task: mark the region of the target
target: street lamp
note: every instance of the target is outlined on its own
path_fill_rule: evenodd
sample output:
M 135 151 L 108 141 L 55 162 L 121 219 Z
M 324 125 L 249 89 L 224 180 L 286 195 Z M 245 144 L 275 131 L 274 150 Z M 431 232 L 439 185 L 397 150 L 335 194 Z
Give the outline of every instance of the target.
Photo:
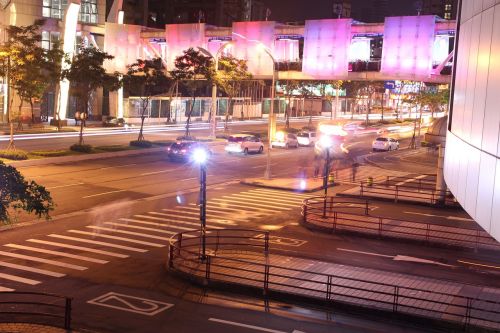
M 205 261 L 206 255 L 206 164 L 208 160 L 208 153 L 206 149 L 200 148 L 196 148 L 193 152 L 192 157 L 195 163 L 199 164 L 200 168 L 200 191 L 199 195 L 200 209 L 200 228 L 202 239 L 202 250 L 201 259 Z
M 216 123 L 217 101 L 217 86 L 215 80 L 213 80 L 212 85 L 211 108 L 211 117 L 210 119 L 211 135 L 214 139 L 216 135 Z M 231 40 L 222 44 L 217 51 L 215 56 L 210 52 L 204 48 L 198 47 L 201 52 L 215 60 L 215 72 L 217 75 L 218 69 L 219 57 L 222 51 L 231 46 L 233 43 Z
M 324 190 L 324 202 L 323 217 L 327 216 L 326 215 L 327 198 L 328 190 L 328 179 L 330 171 L 329 169 L 330 167 L 330 150 L 333 144 L 333 141 L 331 136 L 327 135 L 323 135 L 320 140 L 321 147 L 325 150 L 326 156 L 324 170 L 323 186 Z

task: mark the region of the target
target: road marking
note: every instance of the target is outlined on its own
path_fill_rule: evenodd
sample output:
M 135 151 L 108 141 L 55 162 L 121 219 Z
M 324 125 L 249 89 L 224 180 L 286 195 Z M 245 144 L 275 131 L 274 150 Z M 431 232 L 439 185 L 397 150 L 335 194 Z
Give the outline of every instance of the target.
M 50 190 L 55 189 L 68 187 L 82 185 L 86 184 L 84 183 L 78 182 L 80 183 L 76 183 L 64 185 L 55 186 L 51 187 L 48 187 L 46 188 Z
M 105 264 L 109 262 L 107 261 L 93 258 L 85 256 L 75 255 L 62 252 L 58 251 L 47 250 L 47 249 L 33 247 L 16 244 L 7 244 L 3 246 L 17 249 L 35 252 L 49 254 L 62 257 L 65 257 L 78 260 L 96 263 L 101 264 Z
M 171 212 L 168 214 L 173 214 L 192 215 L 196 216 L 196 220 L 200 221 L 199 214 L 199 206 L 195 204 L 192 203 L 187 206 L 182 207 L 182 212 L 176 209 L 161 209 L 164 211 Z M 220 212 L 220 211 L 217 206 L 216 208 L 218 209 L 212 209 L 210 208 L 214 206 L 208 203 L 207 206 L 207 212 L 216 212 L 225 215 L 230 216 L 235 213 L 229 212 Z M 209 218 L 221 218 L 220 216 L 211 214 L 207 214 L 208 219 Z M 233 209 L 229 209 L 233 211 L 242 212 L 239 210 Z M 162 214 L 160 213 L 155 213 L 158 214 Z
M 457 260 L 457 262 L 466 264 L 471 265 L 483 267 L 495 269 L 500 269 L 500 266 L 489 265 L 477 263 L 465 261 L 463 260 Z
M 14 289 L 3 287 L 0 286 L 0 292 L 12 292 L 16 290 Z
M 270 213 L 274 213 L 277 211 L 274 209 L 268 209 L 273 207 L 265 205 L 246 203 L 245 204 L 246 207 L 242 208 L 239 209 L 243 210 L 247 210 L 247 211 L 255 209 L 262 211 L 264 211 Z M 212 201 L 214 201 L 218 203 L 223 206 L 242 207 L 242 204 L 238 202 L 234 203 L 233 203 L 228 200 L 222 199 L 212 199 Z M 267 208 L 261 208 L 263 207 L 269 207 Z M 289 210 L 291 209 L 287 209 L 285 210 Z
M 261 165 L 250 167 L 253 169 L 267 167 L 267 163 L 266 165 Z M 274 166 L 278 164 L 276 163 L 273 163 L 269 165 Z
M 168 169 L 166 170 L 157 171 L 153 172 L 145 173 L 140 174 L 140 176 L 146 176 L 159 174 L 169 172 L 177 170 L 175 169 Z
M 419 176 L 405 180 L 394 185 L 399 186 L 400 186 L 412 181 L 422 179 L 428 176 L 429 175 L 419 175 Z
M 148 251 L 145 249 L 136 248 L 127 246 L 110 243 L 97 241 L 74 237 L 55 234 L 50 234 L 49 237 L 57 238 L 62 239 L 80 242 L 91 244 L 100 245 L 104 246 L 109 247 L 136 252 L 144 253 Z
M 347 249 L 341 248 L 337 248 L 337 250 L 342 251 L 355 253 L 368 255 L 375 256 L 384 257 L 393 259 L 395 257 L 391 255 L 386 255 L 375 253 L 360 251 Z
M 208 320 L 210 321 L 228 325 L 246 328 L 264 332 L 273 333 L 288 333 L 286 332 L 262 327 L 253 325 L 246 324 L 230 321 L 214 318 L 209 318 Z M 295 330 L 291 333 L 305 333 L 300 331 L 299 331 Z
M 452 265 L 446 264 L 436 261 L 419 258 L 415 257 L 399 255 L 396 255 L 393 259 L 393 260 L 398 261 L 416 262 L 418 263 L 431 264 L 448 267 L 455 267 Z
M 90 304 L 106 307 L 129 312 L 150 316 L 153 316 L 174 306 L 173 304 L 127 295 L 112 292 L 108 293 L 86 302 Z
M 7 262 L 0 261 L 0 266 L 16 269 L 44 275 L 60 278 L 58 277 L 63 277 L 66 275 L 64 274 L 50 271 L 42 269 L 39 269 L 27 266 L 20 265 Z
M 466 221 L 475 222 L 474 220 L 469 218 L 465 218 L 453 216 L 447 216 L 431 214 L 415 212 L 407 211 L 403 211 L 403 213 L 408 214 L 418 215 L 430 217 L 435 217 L 444 218 L 450 220 Z
M 271 236 L 273 235 L 269 236 L 269 242 L 275 244 L 279 245 L 288 246 L 299 247 L 307 243 L 307 241 L 298 239 L 284 237 L 276 236 Z M 265 240 L 265 234 L 260 234 L 253 237 L 254 239 Z
M 87 269 L 87 267 L 80 266 L 52 260 L 45 259 L 21 254 L 2 251 L 0 251 L 0 255 L 8 256 L 10 257 L 32 261 L 44 263 L 52 265 L 66 268 L 71 269 L 78 270 L 82 271 Z
M 117 236 L 116 236 L 105 234 L 94 232 L 88 232 L 77 230 L 68 230 L 68 232 L 81 234 L 90 236 L 94 237 L 98 237 L 111 239 L 124 241 L 128 242 L 133 243 L 150 246 L 155 247 L 163 247 L 166 245 L 143 241 Z
M 168 230 L 153 228 L 138 226 L 127 223 L 107 222 L 104 223 L 104 224 L 118 227 L 122 227 L 135 229 L 140 230 L 150 231 L 167 234 L 172 235 L 172 234 L 176 234 L 176 232 Z M 138 220 L 121 218 L 120 220 L 128 222 L 134 222 Z M 191 228 L 187 229 L 185 229 L 190 231 L 193 229 Z M 153 237 L 151 238 L 155 238 L 157 237 Z M 117 229 L 112 229 L 115 230 Z
M 248 200 L 252 199 L 255 200 L 259 200 L 260 203 L 264 200 L 268 200 L 272 202 L 277 202 L 281 204 L 282 205 L 286 205 L 290 206 L 297 207 L 297 204 L 292 204 L 290 203 L 296 200 L 280 199 L 277 199 L 270 196 L 264 195 L 259 195 L 257 198 L 255 195 L 249 194 L 245 194 L 242 193 L 238 194 L 232 194 L 231 197 L 245 198 L 243 199 Z M 297 200 L 298 202 L 302 203 L 303 200 Z
M 66 248 L 78 250 L 104 255 L 121 258 L 125 258 L 130 257 L 127 255 L 120 254 L 118 253 L 101 250 L 85 247 L 70 245 L 63 243 L 54 242 L 35 239 L 29 239 L 26 241 L 40 244 L 44 244 L 54 246 Z
M 179 181 L 187 181 L 196 180 L 199 178 L 197 177 L 191 177 L 193 178 L 188 178 L 182 179 Z
M 309 198 L 313 195 L 301 194 L 293 192 L 281 192 L 273 190 L 263 189 L 254 189 L 256 190 L 251 190 L 247 192 L 258 194 L 263 194 L 271 195 L 275 196 L 279 198 L 289 198 L 297 200 L 300 198 L 307 199 L 305 198 Z
M 37 285 L 41 283 L 40 281 L 29 279 L 13 275 L 10 274 L 0 273 L 0 279 L 3 279 L 18 282 L 31 285 Z
M 100 193 L 86 196 L 82 197 L 83 199 L 88 198 L 89 198 L 105 195 L 110 194 L 124 192 L 128 190 L 114 190 L 116 191 L 112 191 Z
M 236 223 L 231 221 L 226 220 L 226 219 L 209 214 L 207 214 L 208 219 L 207 220 L 207 221 L 218 224 L 229 225 L 236 225 Z M 157 212 L 148 212 L 148 214 L 155 215 L 170 217 L 175 218 L 179 218 L 180 216 L 172 214 L 161 213 Z M 199 215 L 198 217 L 186 216 L 182 216 L 183 219 L 186 219 L 199 221 Z M 191 212 L 177 212 L 180 214 L 186 214 Z M 213 220 L 213 218 L 216 218 L 220 220 Z M 198 225 L 200 224 L 196 223 L 194 224 Z M 209 211 L 208 208 L 207 211 Z
M 116 229 L 112 228 L 108 228 L 90 225 L 91 226 L 86 226 L 86 227 L 91 229 L 107 231 L 116 233 L 120 233 L 129 235 L 133 235 L 148 238 L 156 239 L 160 240 L 169 241 L 169 238 L 165 238 L 160 236 L 153 235 L 134 232 Z M 165 246 L 164 244 L 160 244 L 150 243 L 151 244 L 156 244 L 151 246 L 163 247 Z M 174 234 L 173 231 L 172 234 Z
M 161 221 L 169 222 L 188 225 L 199 227 L 199 223 L 190 222 L 165 218 L 156 217 L 152 216 L 140 215 L 134 215 L 134 217 L 136 217 L 154 220 Z M 192 228 L 188 229 L 170 224 L 163 224 L 138 220 L 124 219 L 123 218 L 119 220 L 129 220 L 133 222 L 141 223 L 145 224 L 161 226 L 166 227 L 171 227 L 179 229 L 192 230 Z M 219 229 L 223 229 L 222 227 L 214 226 L 210 228 Z M 184 218 L 186 217 L 181 217 Z
M 255 198 L 255 196 L 249 197 L 242 195 L 233 194 L 231 195 L 226 195 L 222 197 L 225 198 L 232 198 L 236 197 L 237 199 L 244 200 L 248 201 L 261 202 L 264 200 L 268 203 L 272 203 L 281 206 L 293 207 L 296 208 L 301 206 L 291 204 L 289 203 L 283 203 L 284 200 L 276 200 L 268 198 L 262 199 L 264 198 Z M 289 202 L 291 201 L 286 201 Z
M 131 166 L 138 165 L 135 163 L 131 164 L 129 164 L 117 166 L 105 167 L 98 169 L 100 170 L 104 170 L 116 168 L 121 168 Z

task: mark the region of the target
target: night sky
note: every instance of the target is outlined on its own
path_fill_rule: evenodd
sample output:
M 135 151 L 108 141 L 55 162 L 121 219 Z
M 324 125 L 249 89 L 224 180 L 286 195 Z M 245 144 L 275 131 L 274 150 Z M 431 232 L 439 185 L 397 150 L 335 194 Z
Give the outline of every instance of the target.
M 274 20 L 283 22 L 290 21 L 302 21 L 306 19 L 317 19 L 332 18 L 332 0 L 264 0 L 265 4 L 272 10 L 271 19 Z M 416 0 L 389 0 L 389 16 L 410 15 L 417 15 L 413 5 Z M 371 0 L 352 0 L 353 12 L 358 8 L 369 7 L 371 3 Z

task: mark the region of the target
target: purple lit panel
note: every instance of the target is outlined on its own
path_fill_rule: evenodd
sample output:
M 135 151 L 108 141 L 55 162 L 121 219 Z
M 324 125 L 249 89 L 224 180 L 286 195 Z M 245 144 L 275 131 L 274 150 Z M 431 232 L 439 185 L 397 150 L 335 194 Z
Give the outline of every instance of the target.
M 234 22 L 232 29 L 233 33 L 232 38 L 234 42 L 234 46 L 232 52 L 235 57 L 241 59 L 246 59 L 249 70 L 253 75 L 272 75 L 273 63 L 270 56 L 266 53 L 265 48 L 275 59 L 274 47 L 275 21 L 258 21 L 256 22 Z
M 388 75 L 418 75 L 416 76 L 430 75 L 432 69 L 433 53 L 433 48 L 435 36 L 435 17 L 431 15 L 425 16 L 413 16 L 391 17 L 386 18 L 384 28 L 384 38 L 382 58 L 381 72 Z
M 112 72 L 117 71 L 121 73 L 126 73 L 127 69 L 126 66 L 133 63 L 143 55 L 140 36 L 141 30 L 141 26 L 124 24 L 110 23 L 106 22 L 105 24 L 104 51 L 115 57 L 115 58 L 105 63 L 105 67 L 108 72 Z
M 167 65 L 169 70 L 174 69 L 175 58 L 182 55 L 183 51 L 192 48 L 202 47 L 206 49 L 205 40 L 205 23 L 196 23 L 194 24 L 178 24 L 166 25 L 167 56 Z
M 326 20 L 308 20 L 305 25 L 304 42 L 303 67 L 303 73 L 320 78 L 347 77 L 348 73 L 349 52 L 351 39 L 351 29 L 352 19 L 328 19 Z

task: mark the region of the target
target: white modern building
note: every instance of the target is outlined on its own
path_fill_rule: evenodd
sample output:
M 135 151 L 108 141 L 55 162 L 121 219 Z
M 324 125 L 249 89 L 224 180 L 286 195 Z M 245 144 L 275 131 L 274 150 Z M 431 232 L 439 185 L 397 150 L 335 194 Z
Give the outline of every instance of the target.
M 445 159 L 445 179 L 449 188 L 468 213 L 488 232 L 500 242 L 500 70 L 500 0 L 463 0 L 459 11 L 458 40 L 458 50 L 452 87 L 453 101 L 449 118 Z

